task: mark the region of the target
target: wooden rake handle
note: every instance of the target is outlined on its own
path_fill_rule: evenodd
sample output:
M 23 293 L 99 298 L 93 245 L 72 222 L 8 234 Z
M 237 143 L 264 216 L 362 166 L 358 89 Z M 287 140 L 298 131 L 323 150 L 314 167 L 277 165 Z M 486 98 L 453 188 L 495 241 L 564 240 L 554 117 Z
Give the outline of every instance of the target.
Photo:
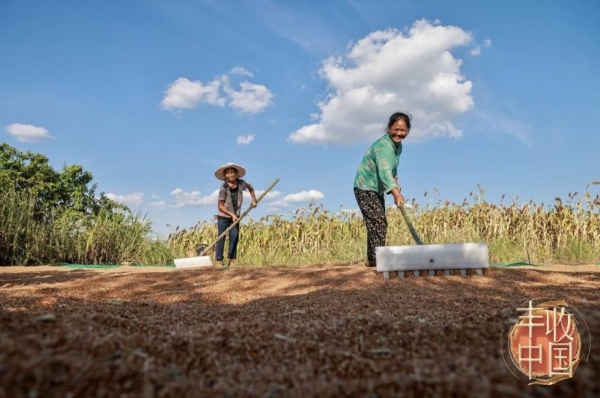
M 234 223 L 231 224 L 224 232 L 219 235 L 215 241 L 205 248 L 198 254 L 199 256 L 204 255 L 210 251 L 218 242 L 222 238 L 246 216 L 255 206 L 249 206 Z M 279 182 L 279 178 L 276 178 L 269 186 L 257 199 L 257 205 L 272 188 Z
M 418 245 L 422 245 L 424 244 L 413 225 L 406 212 L 404 206 L 401 206 L 400 209 L 404 219 L 406 223 L 413 238 L 417 244 Z

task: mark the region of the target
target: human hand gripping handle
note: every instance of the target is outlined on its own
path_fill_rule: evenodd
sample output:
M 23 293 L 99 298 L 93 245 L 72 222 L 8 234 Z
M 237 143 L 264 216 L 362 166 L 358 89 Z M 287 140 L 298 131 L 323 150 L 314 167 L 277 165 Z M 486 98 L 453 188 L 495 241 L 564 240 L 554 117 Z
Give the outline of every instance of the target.
M 393 196 L 395 205 L 399 208 L 401 208 L 404 204 L 405 199 L 403 195 L 401 193 L 401 188 L 398 181 L 397 177 L 394 177 L 397 187 L 390 192 Z
M 398 191 L 400 190 L 393 190 L 392 193 L 394 197 L 394 201 L 395 205 L 399 208 L 402 208 L 404 204 L 405 200 L 404 196 Z M 396 193 L 393 192 L 396 191 Z

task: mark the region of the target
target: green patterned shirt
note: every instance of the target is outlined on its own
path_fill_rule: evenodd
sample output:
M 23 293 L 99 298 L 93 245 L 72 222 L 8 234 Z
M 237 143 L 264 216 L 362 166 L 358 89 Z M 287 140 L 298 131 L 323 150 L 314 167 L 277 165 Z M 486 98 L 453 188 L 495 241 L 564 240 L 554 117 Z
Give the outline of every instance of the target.
M 388 194 L 398 186 L 395 180 L 400 155 L 402 151 L 402 142 L 396 146 L 387 132 L 374 143 L 373 143 L 364 156 L 357 171 L 354 182 L 354 188 L 378 192 L 380 194 Z

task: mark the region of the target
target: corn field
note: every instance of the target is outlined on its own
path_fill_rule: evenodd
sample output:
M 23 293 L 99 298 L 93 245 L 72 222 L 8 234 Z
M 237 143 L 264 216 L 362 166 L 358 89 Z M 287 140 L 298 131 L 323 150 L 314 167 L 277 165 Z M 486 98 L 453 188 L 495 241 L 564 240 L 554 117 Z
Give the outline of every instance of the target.
M 414 200 L 407 205 L 413 223 L 425 243 L 452 243 L 487 242 L 489 246 L 490 262 L 496 264 L 524 261 L 535 264 L 562 263 L 586 263 L 600 260 L 600 195 L 592 196 L 589 189 L 591 185 L 600 185 L 600 182 L 592 182 L 581 197 L 576 193 L 569 193 L 566 202 L 557 196 L 553 205 L 547 206 L 530 202 L 518 205 L 516 199 L 511 203 L 498 205 L 486 202 L 480 194 L 470 194 L 471 199 L 459 204 L 446 201 L 421 206 Z M 341 210 L 333 213 L 313 203 L 306 208 L 299 209 L 285 217 L 281 215 L 269 215 L 257 221 L 251 219 L 242 223 L 238 248 L 238 263 L 258 265 L 292 265 L 333 262 L 340 263 L 364 261 L 366 256 L 366 230 L 361 216 L 357 212 Z M 195 250 L 201 244 L 212 243 L 217 235 L 216 222 L 202 221 L 192 228 L 179 230 L 169 236 L 167 242 L 176 258 L 196 255 Z M 400 211 L 390 207 L 387 211 L 388 227 L 387 245 L 410 245 L 414 243 Z

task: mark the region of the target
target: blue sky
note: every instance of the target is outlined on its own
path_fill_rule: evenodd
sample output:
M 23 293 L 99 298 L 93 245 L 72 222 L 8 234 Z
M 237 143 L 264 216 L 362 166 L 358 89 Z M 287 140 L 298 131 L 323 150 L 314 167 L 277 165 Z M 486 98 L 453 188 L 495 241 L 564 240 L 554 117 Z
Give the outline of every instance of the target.
M 222 164 L 235 161 L 248 169 L 246 178 L 259 193 L 278 177 L 280 182 L 249 216 L 255 218 L 274 213 L 286 215 L 313 200 L 332 211 L 357 208 L 352 189 L 354 173 L 367 147 L 383 133 L 389 115 L 400 109 L 413 114 L 413 129 L 405 142 L 398 173 L 405 197 L 423 204 L 442 199 L 459 202 L 483 185 L 487 201 L 513 200 L 551 204 L 555 197 L 582 190 L 591 182 L 600 179 L 600 138 L 597 121 L 600 110 L 600 1 L 373 1 L 169 0 L 58 1 L 3 0 L 0 4 L 0 136 L 18 149 L 44 153 L 59 171 L 64 164 L 80 164 L 94 175 L 97 190 L 149 217 L 157 234 L 168 234 L 177 226 L 188 228 L 216 213 L 216 191 L 220 185 L 212 173 Z M 423 197 L 437 189 L 440 195 Z

